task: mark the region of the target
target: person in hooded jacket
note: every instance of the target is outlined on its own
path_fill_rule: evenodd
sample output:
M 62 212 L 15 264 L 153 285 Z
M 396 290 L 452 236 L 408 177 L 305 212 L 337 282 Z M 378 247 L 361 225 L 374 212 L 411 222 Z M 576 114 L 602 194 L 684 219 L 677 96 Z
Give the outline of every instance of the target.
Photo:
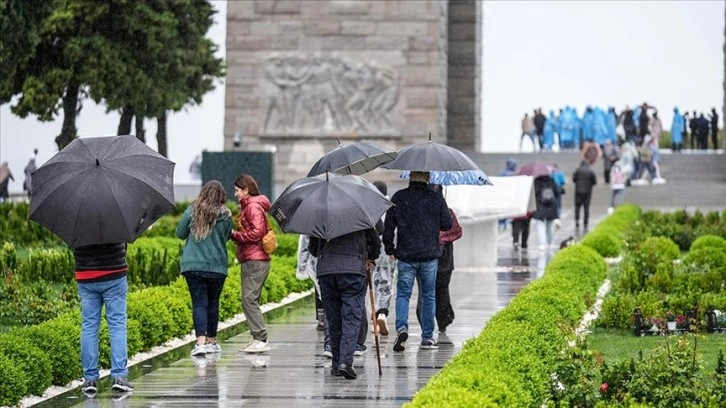
M 332 358 L 331 375 L 353 379 L 357 378 L 357 374 L 353 367 L 353 359 L 361 330 L 365 316 L 365 294 L 367 283 L 367 269 L 373 268 L 381 250 L 381 243 L 377 230 L 370 228 L 327 240 L 311 237 L 308 248 L 312 256 L 317 258 L 316 272 L 321 291 L 322 301 L 329 327 Z
M 242 295 L 242 304 L 244 313 L 250 328 L 250 332 L 253 338 L 251 342 L 239 350 L 248 353 L 260 353 L 269 351 L 267 332 L 259 301 L 262 289 L 270 271 L 270 255 L 265 252 L 262 246 L 262 239 L 270 227 L 267 220 L 266 215 L 271 206 L 268 198 L 260 193 L 255 179 L 251 175 L 243 174 L 234 181 L 235 196 L 238 200 L 240 207 L 240 212 L 238 220 L 238 230 L 232 231 L 232 239 L 237 245 L 237 258 L 241 265 Z
M 539 249 L 543 251 L 552 245 L 554 236 L 553 231 L 553 223 L 559 217 L 556 203 L 557 187 L 553 178 L 549 175 L 543 175 L 535 178 L 534 183 L 535 198 L 536 208 L 532 217 L 537 221 L 536 227 L 539 244 Z
M 678 108 L 674 106 L 673 112 L 674 112 L 672 125 L 671 128 L 671 136 L 672 148 L 674 152 L 680 151 L 683 145 L 684 133 L 685 128 L 684 125 L 684 117 L 680 113 Z
M 211 180 L 203 186 L 197 198 L 183 213 L 176 230 L 177 237 L 185 240 L 181 256 L 180 269 L 187 283 L 192 301 L 192 314 L 197 341 L 191 353 L 192 356 L 222 352 L 216 340 L 219 318 L 219 301 L 226 278 L 228 262 L 226 244 L 232 232 L 232 218 L 230 210 L 226 206 L 226 193 L 222 184 L 216 180 Z

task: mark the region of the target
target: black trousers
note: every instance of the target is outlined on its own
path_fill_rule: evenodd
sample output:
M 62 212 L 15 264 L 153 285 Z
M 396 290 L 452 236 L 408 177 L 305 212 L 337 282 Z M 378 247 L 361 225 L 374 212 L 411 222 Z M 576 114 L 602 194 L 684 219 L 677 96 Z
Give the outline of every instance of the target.
M 591 194 L 585 193 L 581 193 L 575 192 L 575 217 L 576 225 L 579 225 L 580 213 L 581 206 L 583 209 L 583 222 L 586 227 L 588 225 L 589 217 L 589 211 L 591 196 Z
M 331 340 L 332 364 L 334 368 L 341 364 L 352 366 L 354 354 L 359 337 L 359 333 L 361 329 L 361 321 L 365 313 L 365 293 L 367 282 L 365 275 L 351 274 L 322 275 L 318 278 L 322 297 L 322 301 L 329 327 Z
M 520 234 L 521 236 L 521 248 L 527 248 L 528 244 L 528 239 L 530 228 L 530 219 L 512 219 L 512 225 L 513 243 L 520 243 Z
M 219 301 L 225 281 L 226 276 L 220 274 L 219 278 L 204 277 L 196 275 L 193 272 L 184 274 L 189 290 L 192 302 L 192 314 L 195 333 L 197 337 L 203 336 L 216 338 L 217 334 L 219 319 Z

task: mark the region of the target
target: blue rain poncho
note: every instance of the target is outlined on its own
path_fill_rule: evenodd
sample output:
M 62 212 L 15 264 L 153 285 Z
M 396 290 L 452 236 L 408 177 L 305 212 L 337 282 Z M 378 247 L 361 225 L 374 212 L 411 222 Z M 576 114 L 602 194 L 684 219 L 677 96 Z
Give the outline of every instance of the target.
M 684 122 L 683 117 L 679 112 L 678 108 L 674 108 L 674 112 L 673 121 L 671 128 L 671 137 L 672 143 L 677 144 L 681 144 L 683 140 Z

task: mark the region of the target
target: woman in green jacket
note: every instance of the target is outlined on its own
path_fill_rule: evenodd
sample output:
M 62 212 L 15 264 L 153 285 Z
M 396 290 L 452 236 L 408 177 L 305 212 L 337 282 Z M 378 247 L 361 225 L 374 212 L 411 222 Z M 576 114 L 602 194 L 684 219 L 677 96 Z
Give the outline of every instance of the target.
M 176 229 L 176 235 L 185 241 L 181 257 L 181 273 L 186 279 L 192 300 L 194 329 L 197 337 L 197 342 L 191 353 L 192 356 L 221 352 L 221 348 L 216 341 L 217 330 L 219 319 L 219 300 L 227 274 L 228 260 L 225 242 L 230 238 L 232 227 L 231 211 L 225 206 L 226 193 L 220 181 L 212 180 L 203 186 L 197 198 L 185 211 Z

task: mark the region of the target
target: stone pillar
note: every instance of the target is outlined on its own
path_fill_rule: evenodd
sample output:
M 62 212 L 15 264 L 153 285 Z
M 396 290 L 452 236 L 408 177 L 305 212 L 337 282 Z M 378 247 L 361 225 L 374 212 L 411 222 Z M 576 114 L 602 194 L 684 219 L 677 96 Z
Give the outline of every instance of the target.
M 463 150 L 479 151 L 480 145 L 480 124 L 481 116 L 480 112 L 481 62 L 482 2 L 475 0 L 450 0 L 448 8 L 448 102 L 447 121 L 448 145 Z

